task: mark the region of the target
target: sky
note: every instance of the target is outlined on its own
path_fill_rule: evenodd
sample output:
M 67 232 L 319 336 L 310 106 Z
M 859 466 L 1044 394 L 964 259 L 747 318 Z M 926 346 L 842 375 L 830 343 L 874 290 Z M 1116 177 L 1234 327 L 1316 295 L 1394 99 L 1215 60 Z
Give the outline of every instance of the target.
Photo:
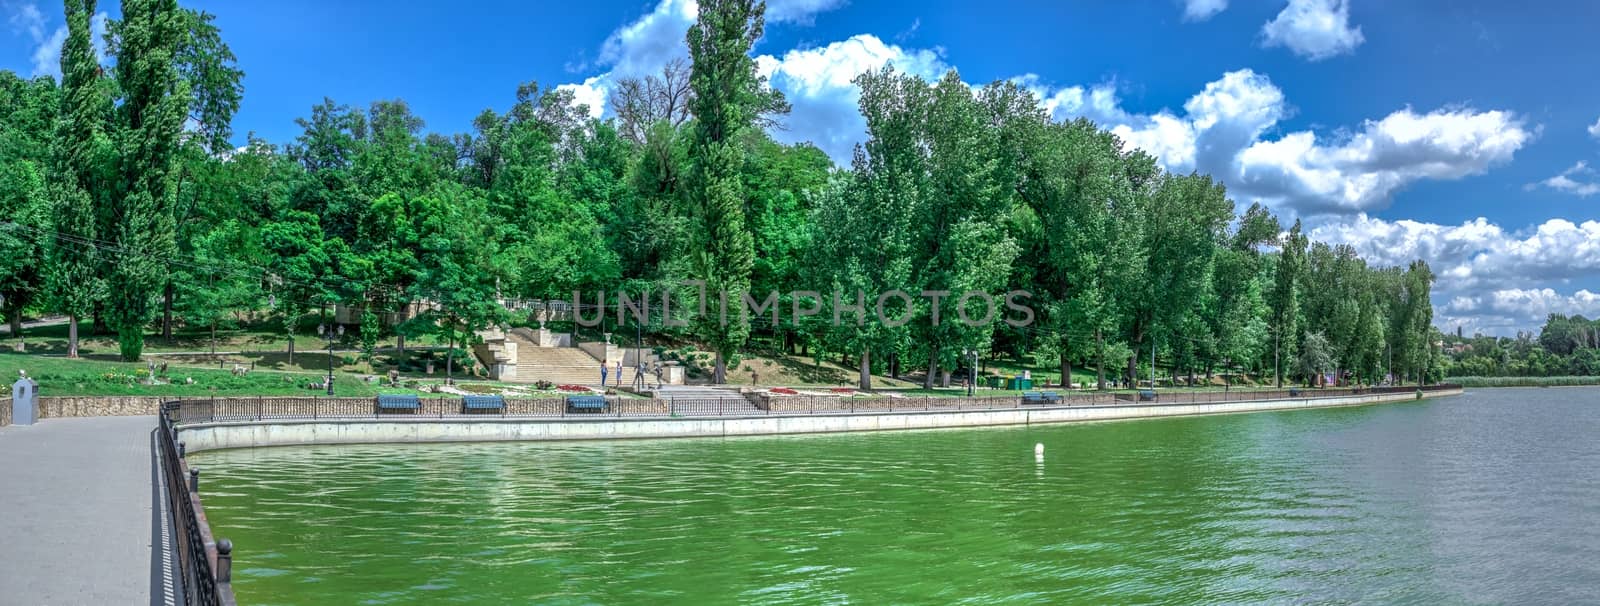
M 1088 117 L 1153 155 L 1170 171 L 1209 173 L 1224 182 L 1239 208 L 1262 201 L 1287 221 L 1299 217 L 1317 240 L 1351 244 L 1371 262 L 1388 265 L 1424 258 L 1436 272 L 1435 321 L 1442 329 L 1502 335 L 1536 329 L 1551 312 L 1600 317 L 1600 78 L 1592 77 L 1600 63 L 1600 3 L 1584 0 L 1538 2 L 1325 0 L 988 1 L 768 0 L 767 33 L 754 50 L 760 71 L 795 107 L 774 136 L 785 142 L 811 141 L 843 164 L 865 135 L 851 78 L 886 64 L 933 80 L 953 68 L 971 85 L 1011 79 L 1034 91 L 1058 119 Z M 251 2 L 179 1 L 212 13 L 245 73 L 245 98 L 234 124 L 238 144 L 250 133 L 279 144 L 299 134 L 294 121 L 325 97 L 360 107 L 379 99 L 403 98 L 434 132 L 464 132 L 483 108 L 505 111 L 521 81 L 568 88 L 603 116 L 607 88 L 619 78 L 653 73 L 672 58 L 687 56 L 682 39 L 697 10 L 694 0 L 592 0 L 579 4 L 511 1 L 441 2 L 344 0 Z M 60 5 L 40 0 L 0 0 L 0 67 L 25 75 L 54 76 L 65 31 Z M 96 26 L 118 16 L 116 3 L 102 0 Z

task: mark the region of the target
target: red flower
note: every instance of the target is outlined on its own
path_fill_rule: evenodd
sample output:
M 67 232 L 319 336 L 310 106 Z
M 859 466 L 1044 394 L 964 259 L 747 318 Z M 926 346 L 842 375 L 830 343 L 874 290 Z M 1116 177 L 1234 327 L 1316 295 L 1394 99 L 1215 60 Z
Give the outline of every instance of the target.
M 798 393 L 796 390 L 788 388 L 775 388 L 770 390 L 770 393 L 784 395 L 797 395 Z

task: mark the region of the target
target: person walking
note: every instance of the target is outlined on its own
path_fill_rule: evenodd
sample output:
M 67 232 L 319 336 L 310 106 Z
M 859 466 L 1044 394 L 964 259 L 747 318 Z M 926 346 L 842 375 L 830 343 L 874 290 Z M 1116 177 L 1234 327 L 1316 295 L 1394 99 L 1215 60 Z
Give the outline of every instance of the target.
M 622 361 L 618 360 L 615 365 L 615 387 L 621 388 L 623 375 Z
M 599 385 L 604 388 L 607 384 L 608 366 L 603 362 L 602 362 L 600 370 L 601 381 Z

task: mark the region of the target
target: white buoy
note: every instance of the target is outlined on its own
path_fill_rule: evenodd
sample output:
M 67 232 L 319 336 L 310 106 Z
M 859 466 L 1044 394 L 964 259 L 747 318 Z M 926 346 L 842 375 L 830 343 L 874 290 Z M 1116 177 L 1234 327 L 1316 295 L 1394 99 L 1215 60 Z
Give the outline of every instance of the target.
M 1044 453 L 1045 449 L 1044 445 L 1041 443 L 1036 443 L 1035 449 L 1034 451 L 1036 456 L 1042 457 Z

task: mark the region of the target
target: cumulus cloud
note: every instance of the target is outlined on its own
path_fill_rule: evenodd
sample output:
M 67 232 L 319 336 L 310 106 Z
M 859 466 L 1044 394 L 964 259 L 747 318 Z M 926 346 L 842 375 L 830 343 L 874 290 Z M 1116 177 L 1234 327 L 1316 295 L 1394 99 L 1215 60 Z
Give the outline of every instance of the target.
M 1319 61 L 1351 52 L 1365 41 L 1359 27 L 1352 28 L 1349 23 L 1349 4 L 1347 0 L 1290 0 L 1285 8 L 1262 28 L 1263 45 L 1267 47 L 1285 47 L 1297 55 L 1312 61 Z
M 1442 108 L 1423 113 L 1407 107 L 1376 120 L 1367 120 L 1358 129 L 1325 135 L 1303 130 L 1272 137 L 1277 124 L 1294 113 L 1283 93 L 1267 76 L 1247 69 L 1228 72 L 1185 102 L 1182 115 L 1165 109 L 1149 114 L 1135 114 L 1122 110 L 1113 85 L 1051 89 L 1029 75 L 1014 81 L 1036 93 L 1057 119 L 1086 117 L 1117 133 L 1126 143 L 1155 155 L 1164 167 L 1181 174 L 1196 170 L 1222 178 L 1239 201 L 1264 203 L 1295 215 L 1352 214 L 1386 208 L 1394 194 L 1413 182 L 1428 179 L 1456 179 L 1477 174 L 1508 160 L 1537 134 L 1519 116 L 1507 111 L 1479 111 L 1463 107 Z
M 607 68 L 607 72 L 587 78 L 583 82 L 559 85 L 558 89 L 571 90 L 578 102 L 587 104 L 592 115 L 599 118 L 606 113 L 606 100 L 612 87 L 623 78 L 657 75 L 671 60 L 688 58 L 685 35 L 697 18 L 698 4 L 696 0 L 661 0 L 650 12 L 612 32 L 602 44 L 597 63 Z M 772 0 L 767 3 L 766 19 L 768 23 L 790 23 L 809 24 L 815 15 L 845 5 L 845 0 Z
M 1227 0 L 1184 0 L 1184 20 L 1189 21 L 1204 21 L 1226 9 L 1228 4 Z
M 1363 215 L 1347 221 L 1332 221 L 1311 228 L 1309 237 L 1332 244 L 1348 244 L 1370 262 L 1379 265 L 1401 265 L 1420 258 L 1429 263 L 1437 278 L 1434 297 L 1439 324 L 1449 327 L 1460 325 L 1490 334 L 1506 334 L 1537 328 L 1549 312 L 1573 313 L 1571 304 L 1595 301 L 1581 290 L 1566 303 L 1556 293 L 1581 286 L 1590 288 L 1600 272 L 1600 221 L 1577 223 L 1557 218 L 1522 230 L 1508 230 L 1481 217 L 1454 226 L 1408 220 L 1388 221 Z
M 846 4 L 845 0 L 768 0 L 765 18 L 769 23 L 793 23 L 807 25 L 811 24 L 815 15 L 836 9 Z
M 1439 324 L 1448 331 L 1459 325 L 1467 331 L 1491 335 L 1508 336 L 1520 331 L 1535 332 L 1550 314 L 1581 315 L 1592 318 L 1600 314 L 1600 295 L 1584 288 L 1570 294 L 1563 294 L 1551 288 L 1496 290 L 1483 295 L 1461 296 L 1454 297 L 1436 311 Z
M 1577 224 L 1565 219 L 1552 219 L 1526 230 L 1508 231 L 1482 217 L 1453 226 L 1407 220 L 1387 221 L 1362 215 L 1353 220 L 1329 223 L 1313 228 L 1309 234 L 1316 240 L 1353 245 L 1366 258 L 1380 263 L 1395 265 L 1417 258 L 1427 260 L 1442 283 L 1452 289 L 1508 288 L 1533 282 L 1568 283 L 1573 280 L 1600 275 L 1600 223 L 1592 220 Z
M 1559 174 L 1535 183 L 1529 184 L 1524 188 L 1530 190 L 1542 187 L 1582 197 L 1587 197 L 1600 192 L 1600 182 L 1596 182 L 1596 170 L 1588 166 L 1586 161 L 1579 161 L 1571 167 Z
M 950 68 L 936 50 L 910 50 L 886 43 L 871 34 L 861 34 L 823 47 L 791 50 L 779 57 L 763 55 L 756 58 L 758 73 L 768 78 L 769 84 L 785 94 L 792 107 L 790 114 L 781 119 L 784 128 L 773 133 L 778 140 L 788 142 L 811 141 L 840 164 L 849 162 L 854 145 L 865 138 L 865 122 L 858 112 L 859 89 L 852 82 L 857 75 L 889 65 L 900 71 L 933 80 Z
M 1600 139 L 1600 119 L 1597 119 L 1595 123 L 1591 125 L 1586 129 L 1589 135 L 1597 139 Z
M 34 45 L 30 58 L 33 75 L 60 78 L 60 56 L 63 44 L 68 36 L 68 30 L 65 24 L 48 31 L 46 18 L 35 3 L 25 3 L 16 5 L 9 5 L 12 13 L 7 19 L 14 32 L 27 35 Z M 104 12 L 99 12 L 90 17 L 92 44 L 97 60 L 103 64 L 106 60 L 104 37 L 107 31 L 108 15 Z

